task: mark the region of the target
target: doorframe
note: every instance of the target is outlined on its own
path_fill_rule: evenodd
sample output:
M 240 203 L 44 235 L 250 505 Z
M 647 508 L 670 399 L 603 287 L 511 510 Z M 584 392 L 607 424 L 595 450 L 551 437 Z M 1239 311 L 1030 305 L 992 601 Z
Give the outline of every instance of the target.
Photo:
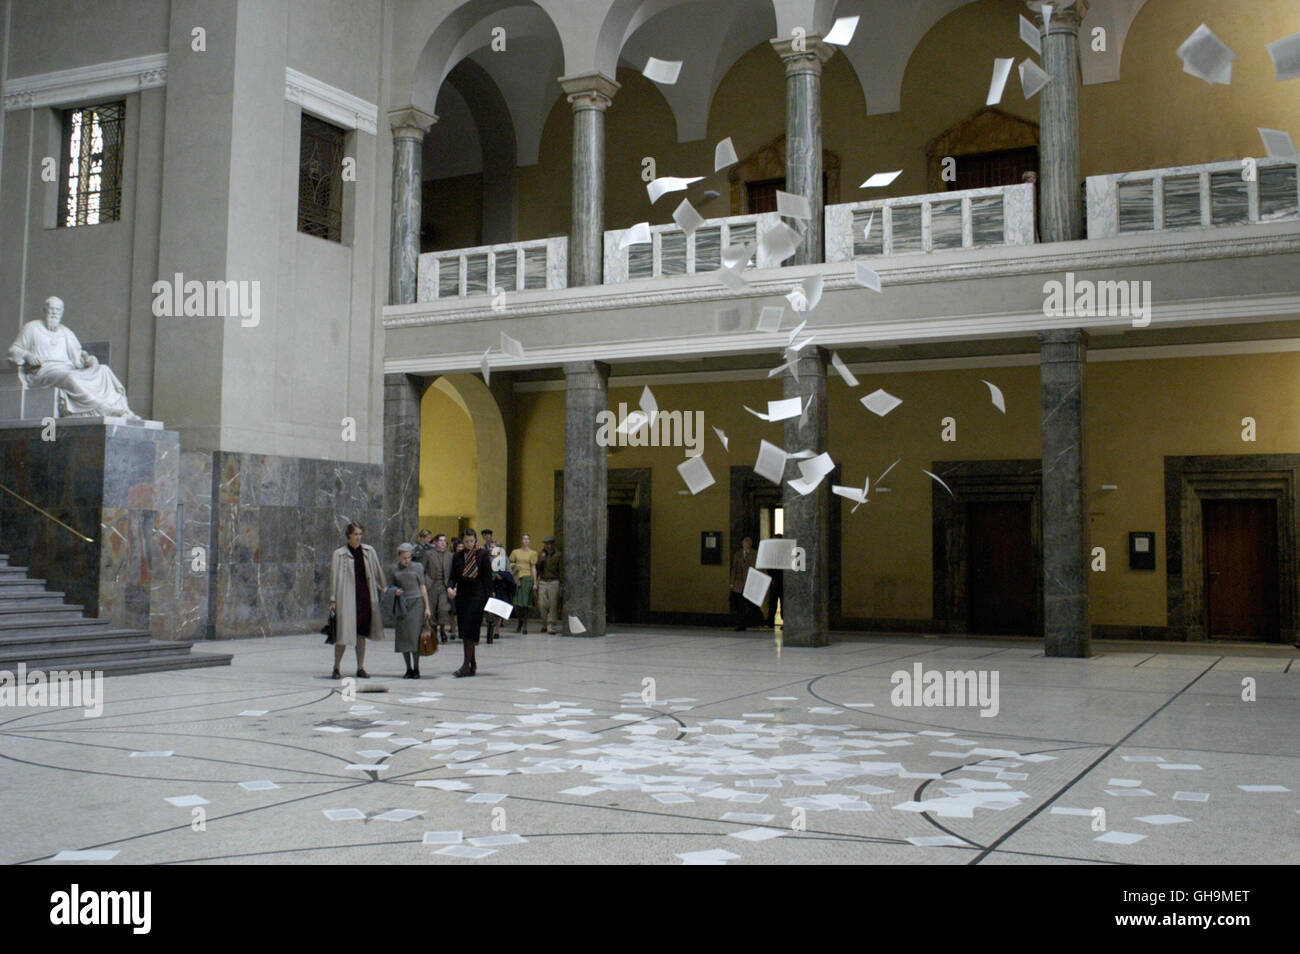
M 996 502 L 1017 501 L 1030 503 L 1030 529 L 1032 552 L 1034 607 L 1034 635 L 1043 636 L 1043 553 L 1041 499 L 1041 461 L 1037 459 L 971 461 L 937 461 L 932 464 L 933 472 L 952 488 L 955 498 L 935 482 L 932 490 L 933 614 L 936 627 L 950 633 L 968 632 L 968 597 L 969 575 L 967 561 L 969 526 L 966 504 L 970 502 Z
M 1204 591 L 1203 500 L 1274 499 L 1277 505 L 1278 643 L 1294 643 L 1300 630 L 1296 614 L 1300 603 L 1300 568 L 1297 556 L 1296 513 L 1300 454 L 1267 455 L 1165 456 L 1166 564 L 1167 620 L 1174 638 L 1199 642 L 1208 641 L 1206 595 Z
M 732 465 L 730 469 L 729 494 L 729 549 L 724 548 L 724 557 L 729 568 L 732 555 L 745 534 L 749 534 L 758 542 L 759 520 L 757 510 L 746 506 L 753 501 L 752 492 L 756 489 L 770 490 L 774 486 L 771 481 L 754 473 L 753 467 L 745 465 Z M 828 517 L 828 566 L 830 570 L 827 581 L 828 593 L 828 629 L 842 628 L 842 540 L 841 497 L 831 494 Z M 839 466 L 824 478 L 828 481 L 839 480 Z M 775 492 L 782 495 L 783 489 L 778 487 Z
M 607 470 L 607 494 L 613 490 L 632 491 L 634 495 L 633 509 L 636 516 L 636 542 L 635 546 L 637 577 L 634 611 L 635 623 L 649 622 L 651 601 L 652 517 L 651 509 L 652 469 L 647 467 L 636 468 L 612 468 Z M 563 547 L 564 482 L 562 468 L 554 471 L 554 533 Z M 601 556 L 607 560 L 607 553 Z

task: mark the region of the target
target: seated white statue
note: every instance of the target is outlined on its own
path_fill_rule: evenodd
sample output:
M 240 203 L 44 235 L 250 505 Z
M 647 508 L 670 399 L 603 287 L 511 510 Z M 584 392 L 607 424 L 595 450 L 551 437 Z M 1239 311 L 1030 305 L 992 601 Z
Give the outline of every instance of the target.
M 24 372 L 28 386 L 59 388 L 62 392 L 68 416 L 103 416 L 124 417 L 135 424 L 142 420 L 129 409 L 124 387 L 111 369 L 83 350 L 75 334 L 61 323 L 64 310 L 64 302 L 55 296 L 45 300 L 45 319 L 27 322 L 8 352 L 8 358 Z

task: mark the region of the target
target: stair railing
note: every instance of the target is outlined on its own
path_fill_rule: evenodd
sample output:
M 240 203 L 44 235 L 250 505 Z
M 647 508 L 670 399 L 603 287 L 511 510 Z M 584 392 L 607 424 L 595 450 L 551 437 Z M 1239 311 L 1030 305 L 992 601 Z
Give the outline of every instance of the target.
M 70 532 L 84 542 L 93 543 L 93 539 L 84 535 L 59 519 L 5 485 L 0 484 L 0 489 L 6 492 L 51 521 Z

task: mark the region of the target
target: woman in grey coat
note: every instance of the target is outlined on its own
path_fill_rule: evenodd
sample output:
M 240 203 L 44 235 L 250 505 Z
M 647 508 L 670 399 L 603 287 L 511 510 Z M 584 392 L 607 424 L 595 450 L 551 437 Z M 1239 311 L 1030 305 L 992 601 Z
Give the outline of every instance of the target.
M 423 565 L 412 561 L 414 547 L 409 542 L 398 545 L 397 563 L 391 567 L 390 574 L 405 613 L 395 624 L 395 651 L 402 653 L 407 668 L 403 678 L 420 678 L 419 665 L 419 640 L 421 629 L 431 622 L 431 609 L 424 579 L 425 575 Z

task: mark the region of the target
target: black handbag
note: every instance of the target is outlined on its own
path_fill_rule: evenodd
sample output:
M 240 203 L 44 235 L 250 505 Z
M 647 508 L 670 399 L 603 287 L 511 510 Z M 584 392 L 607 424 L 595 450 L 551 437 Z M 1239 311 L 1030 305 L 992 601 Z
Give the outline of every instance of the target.
M 322 628 L 320 632 L 326 635 L 325 644 L 334 644 L 336 641 L 336 612 L 331 609 L 327 622 Z

